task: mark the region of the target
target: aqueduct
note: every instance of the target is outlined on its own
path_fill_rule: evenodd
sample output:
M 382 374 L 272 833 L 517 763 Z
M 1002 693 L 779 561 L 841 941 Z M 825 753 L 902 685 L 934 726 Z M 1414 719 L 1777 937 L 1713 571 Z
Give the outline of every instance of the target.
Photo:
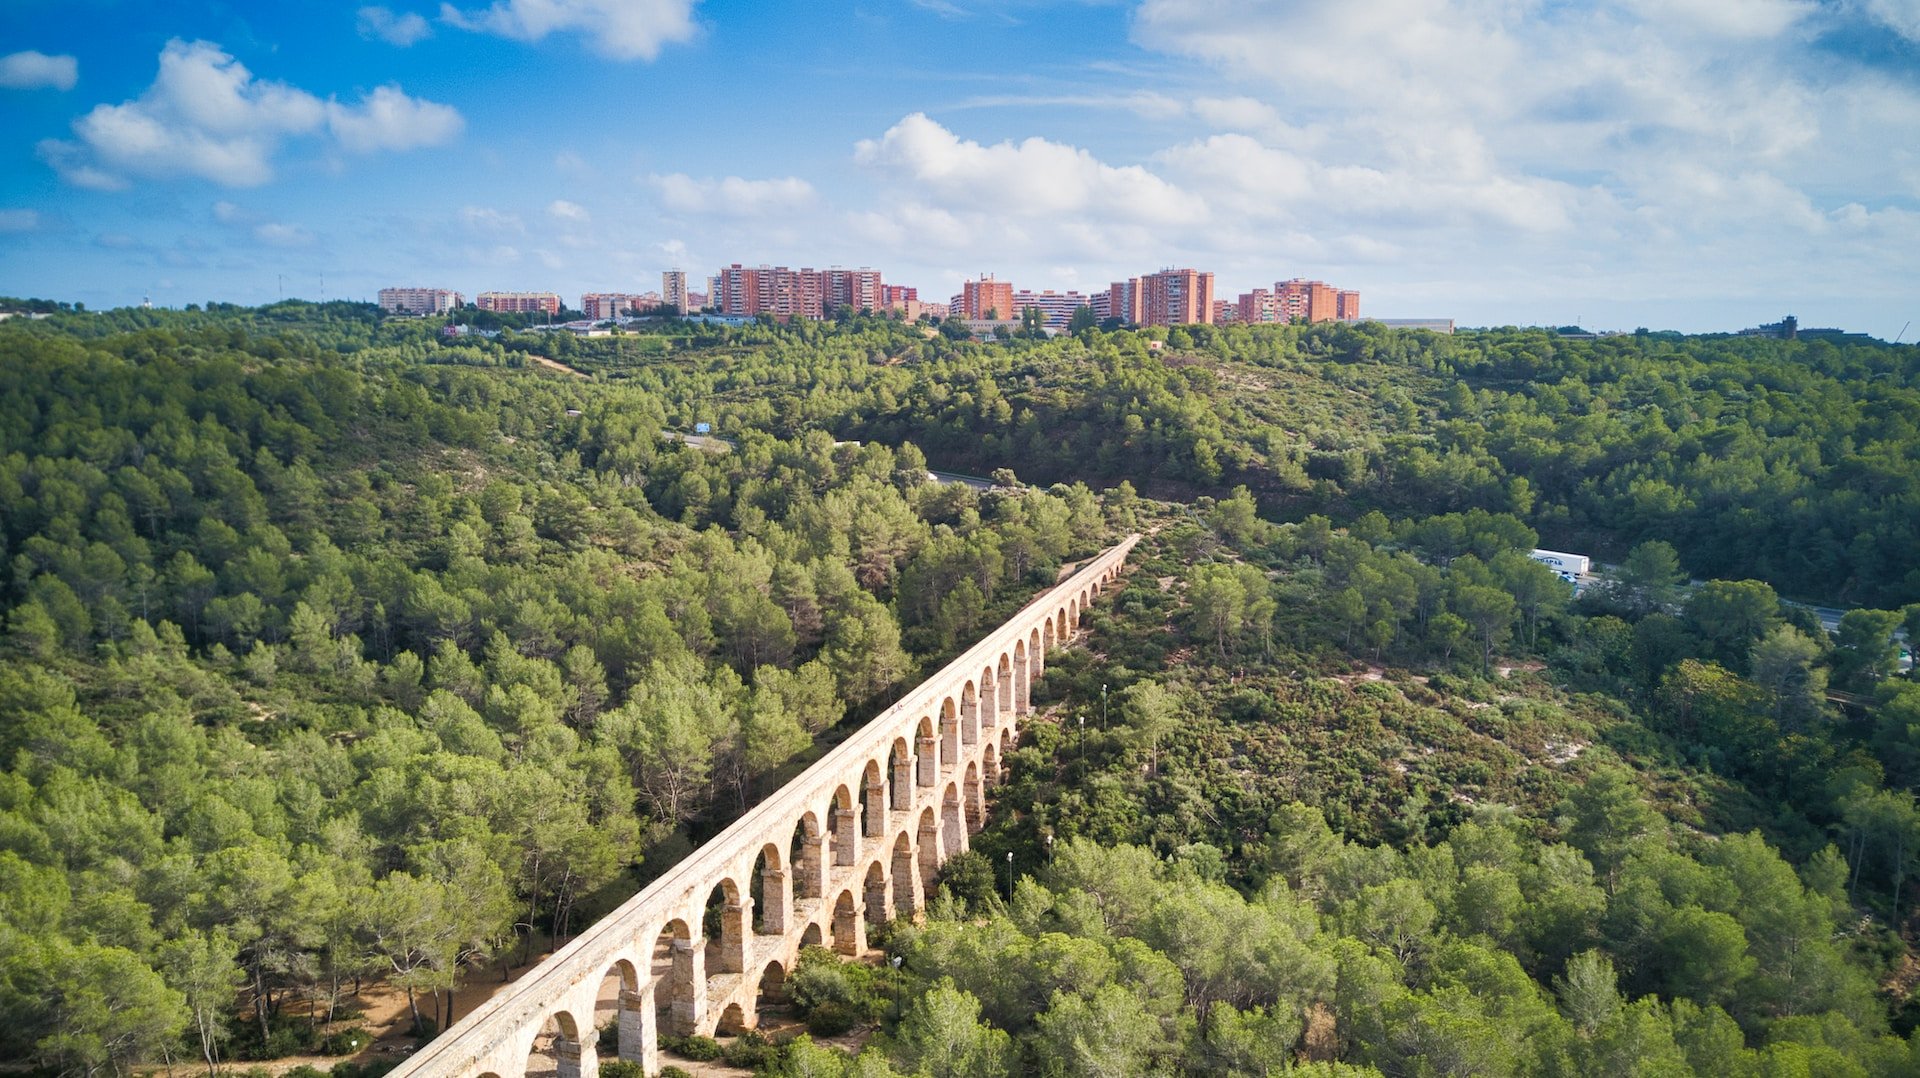
M 558 1078 L 596 1078 L 599 1070 L 595 1013 L 608 978 L 617 978 L 618 1056 L 657 1073 L 659 1036 L 739 1031 L 756 1025 L 760 1000 L 777 999 L 801 947 L 818 944 L 852 956 L 866 950 L 866 924 L 918 913 L 941 863 L 966 847 L 984 820 L 986 787 L 998 781 L 1049 649 L 1068 641 L 1089 603 L 1113 582 L 1139 536 L 1132 536 L 1090 560 L 565 947 L 450 1027 L 393 1072 L 396 1078 L 513 1078 L 525 1074 L 538 1038 L 558 1065 Z

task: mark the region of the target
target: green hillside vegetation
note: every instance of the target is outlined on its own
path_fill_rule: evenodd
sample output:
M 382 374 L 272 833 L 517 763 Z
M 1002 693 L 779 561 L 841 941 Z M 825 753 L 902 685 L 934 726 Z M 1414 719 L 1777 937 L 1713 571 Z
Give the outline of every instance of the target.
M 584 926 L 1042 585 L 1125 530 L 1149 529 L 1123 590 L 1090 611 L 1087 645 L 1055 656 L 988 830 L 954 863 L 929 922 L 882 935 L 906 964 L 898 980 L 816 954 L 794 977 L 796 1001 L 818 1025 L 875 1021 L 883 1034 L 858 1062 L 811 1043 L 735 1046 L 775 1074 L 1329 1074 L 1915 1074 L 1908 929 L 1920 832 L 1920 686 L 1899 668 L 1898 633 L 1920 630 L 1915 446 L 1920 348 L 1644 337 L 1570 343 L 1520 329 L 1441 338 L 1365 326 L 1153 331 L 981 346 L 880 320 L 734 330 L 674 323 L 623 337 L 442 337 L 434 320 L 384 320 L 364 305 L 290 303 L 254 310 L 70 312 L 0 325 L 0 767 L 0 1054 L 66 1074 L 174 1060 L 269 1058 L 310 1047 L 367 976 L 405 987 L 430 1031 L 451 986 L 495 957 Z M 1617 559 L 1612 580 L 1580 597 L 1525 553 L 1540 542 Z M 926 482 L 927 465 L 1068 484 L 980 491 Z M 1835 637 L 1774 591 L 1856 605 Z M 663 439 L 701 421 L 734 443 L 717 453 Z
M 402 362 L 373 347 L 344 358 L 311 333 L 270 337 L 216 323 L 77 339 L 39 332 L 6 336 L 0 374 L 0 585 L 6 596 L 6 664 L 0 668 L 0 1004 L 0 1054 L 73 1074 L 175 1056 L 272 1057 L 301 1048 L 362 977 L 381 974 L 414 994 L 426 1029 L 462 969 L 510 946 L 516 930 L 574 931 L 804 762 L 822 739 L 1051 581 L 1061 560 L 1102 546 L 1107 525 L 1084 487 L 990 495 L 929 485 L 914 453 L 761 437 L 719 456 L 660 440 L 662 401 L 646 391 Z M 966 606 L 895 602 L 902 582 L 953 572 Z

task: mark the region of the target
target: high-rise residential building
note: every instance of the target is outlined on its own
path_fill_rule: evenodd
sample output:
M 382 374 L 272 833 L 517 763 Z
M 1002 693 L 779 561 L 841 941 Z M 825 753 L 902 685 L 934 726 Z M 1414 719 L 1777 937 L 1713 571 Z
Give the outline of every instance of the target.
M 1281 304 L 1274 293 L 1266 289 L 1255 289 L 1239 296 L 1237 303 L 1237 320 L 1246 323 L 1270 323 L 1287 321 L 1287 316 L 1283 313 Z
M 1108 291 L 1107 317 L 1116 318 L 1129 325 L 1142 325 L 1143 315 L 1141 282 L 1138 277 L 1110 284 Z
M 649 294 L 602 293 L 587 293 L 582 296 L 580 309 L 589 318 L 597 320 L 608 320 L 621 317 L 630 311 L 646 311 L 657 305 L 660 297 Z
M 686 272 L 678 269 L 663 271 L 661 294 L 663 304 L 673 308 L 677 314 L 684 315 L 690 311 Z
M 1017 316 L 1014 300 L 1014 290 L 1011 282 L 998 280 L 988 273 L 977 280 L 964 281 L 956 315 L 965 319 L 985 319 L 991 317 L 1008 320 Z
M 428 314 L 444 313 L 464 304 L 464 298 L 459 292 L 445 289 L 412 287 L 381 288 L 377 293 L 378 305 L 385 310 L 395 313 Z
M 1215 324 L 1222 324 L 1239 321 L 1239 311 L 1237 303 L 1223 299 L 1214 299 L 1212 306 L 1213 315 L 1211 321 Z
M 865 268 L 856 270 L 832 269 L 824 271 L 771 266 L 749 267 L 737 264 L 724 268 L 716 279 L 713 303 L 725 314 L 753 317 L 765 313 L 782 320 L 797 318 L 819 319 L 842 307 L 858 312 L 884 309 L 884 284 L 880 271 Z
M 1336 318 L 1341 321 L 1348 322 L 1358 322 L 1360 318 L 1360 295 L 1358 291 L 1350 290 L 1341 290 L 1336 293 Z
M 828 315 L 844 307 L 855 313 L 880 311 L 886 308 L 885 293 L 886 289 L 880 271 L 867 268 L 849 270 L 835 267 L 821 272 L 823 300 Z
M 557 314 L 563 305 L 559 295 L 549 292 L 482 292 L 476 298 L 476 306 L 483 310 L 505 313 L 536 313 Z
M 1090 306 L 1089 297 L 1077 291 L 1060 291 L 1047 290 L 1039 292 L 1021 290 L 1014 293 L 1013 307 L 1016 313 L 1022 312 L 1031 307 L 1041 309 L 1047 328 L 1064 329 L 1069 325 L 1075 310 L 1082 306 Z
M 895 313 L 907 321 L 915 321 L 927 314 L 930 307 L 946 308 L 944 304 L 926 304 L 919 301 L 917 288 L 912 286 L 882 285 L 883 308 L 887 311 Z
M 1111 289 L 1095 292 L 1089 299 L 1089 304 L 1097 320 L 1104 322 L 1111 317 L 1112 305 Z
M 1140 325 L 1176 325 L 1212 322 L 1214 274 L 1188 268 L 1165 270 L 1140 278 L 1141 312 Z
M 1310 323 L 1316 323 L 1337 320 L 1339 313 L 1337 291 L 1322 281 L 1297 278 L 1276 283 L 1273 287 L 1286 322 L 1298 318 Z M 1357 294 L 1354 305 L 1357 311 Z

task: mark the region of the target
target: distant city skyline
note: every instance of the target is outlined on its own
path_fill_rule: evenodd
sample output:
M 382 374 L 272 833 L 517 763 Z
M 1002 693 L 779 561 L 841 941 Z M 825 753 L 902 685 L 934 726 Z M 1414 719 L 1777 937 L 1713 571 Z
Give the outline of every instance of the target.
M 28 3 L 9 8 L 0 72 L 0 292 L 109 306 L 336 297 L 371 300 L 386 286 L 645 294 L 679 266 L 698 292 L 712 266 L 878 266 L 932 298 L 989 269 L 1018 287 L 1088 294 L 1160 267 L 1198 266 L 1217 274 L 1216 302 L 1268 285 L 1276 269 L 1365 293 L 1370 317 L 1450 316 L 1462 323 L 1733 331 L 1782 316 L 1894 338 L 1920 311 L 1920 14 L 1901 2 L 1512 5 L 1464 0 L 1359 7 L 1322 0 L 915 0 L 899 5 L 775 5 L 747 0 L 513 0 L 347 5 Z

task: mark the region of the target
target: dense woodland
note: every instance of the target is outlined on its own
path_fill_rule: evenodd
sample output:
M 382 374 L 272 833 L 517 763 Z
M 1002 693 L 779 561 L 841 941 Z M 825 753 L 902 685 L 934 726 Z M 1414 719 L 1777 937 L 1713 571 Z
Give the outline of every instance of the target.
M 354 304 L 81 313 L 0 323 L 0 1016 L 0 1053 L 62 1075 L 272 1058 L 325 1045 L 368 978 L 406 989 L 422 1035 L 439 1025 L 447 989 L 495 958 L 580 929 L 1082 555 L 1136 527 L 1149 531 L 1124 590 L 1094 610 L 1086 645 L 1057 655 L 979 851 L 955 861 L 928 923 L 883 933 L 901 974 L 814 958 L 795 976 L 796 1005 L 822 1032 L 856 1018 L 883 1028 L 857 1061 L 808 1042 L 735 1045 L 744 1060 L 780 1074 L 1457 1074 L 1920 1074 L 1908 929 L 1920 843 L 1920 688 L 1900 664 L 1899 633 L 1920 637 L 1920 348 L 1640 336 L 1580 342 L 1514 329 L 1443 338 L 1350 326 L 1100 333 L 984 346 L 881 320 L 734 329 L 680 324 L 593 340 L 516 331 L 457 337 Z M 1599 553 L 1618 567 L 1581 597 L 1524 553 L 1539 544 Z M 1019 476 L 990 492 L 928 482 L 929 466 Z M 1834 635 L 1781 594 L 1853 607 Z M 734 443 L 722 453 L 662 439 L 701 421 Z

